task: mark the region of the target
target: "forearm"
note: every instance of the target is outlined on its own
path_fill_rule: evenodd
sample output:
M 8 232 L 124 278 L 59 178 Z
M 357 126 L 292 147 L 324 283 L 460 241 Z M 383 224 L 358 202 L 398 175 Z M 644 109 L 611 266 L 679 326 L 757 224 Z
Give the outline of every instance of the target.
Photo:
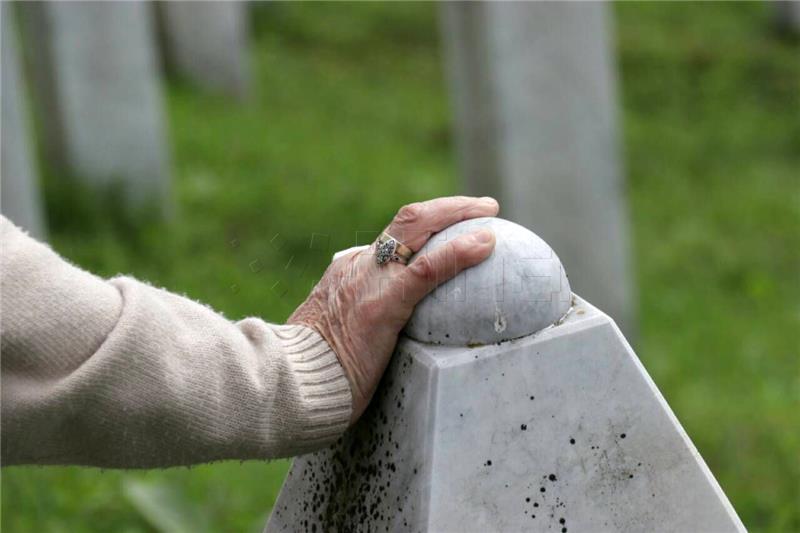
M 201 304 L 125 277 L 105 282 L 64 262 L 49 249 L 9 229 L 3 224 L 2 404 L 2 463 L 77 464 L 132 468 L 189 464 L 229 458 L 244 459 L 290 456 L 323 446 L 343 433 L 352 412 L 350 387 L 335 353 L 315 331 L 299 326 L 271 326 L 256 318 L 234 324 Z

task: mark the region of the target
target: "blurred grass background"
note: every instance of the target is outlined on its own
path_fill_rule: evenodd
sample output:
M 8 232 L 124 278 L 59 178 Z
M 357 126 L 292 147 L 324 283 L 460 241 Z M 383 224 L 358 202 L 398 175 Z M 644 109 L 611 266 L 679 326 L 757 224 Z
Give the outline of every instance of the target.
M 800 531 L 798 433 L 800 290 L 800 47 L 774 35 L 768 3 L 627 3 L 615 5 L 627 171 L 641 321 L 639 355 L 751 531 Z M 433 3 L 299 4 L 265 3 L 252 6 L 256 97 L 243 105 L 171 82 L 167 94 L 179 213 L 168 227 L 133 223 L 110 202 L 95 204 L 88 193 L 63 178 L 49 174 L 45 184 L 53 247 L 71 261 L 105 276 L 126 272 L 207 303 L 233 319 L 255 314 L 276 323 L 285 319 L 323 272 L 332 251 L 371 239 L 402 203 L 458 192 L 447 99 Z M 77 468 L 9 468 L 2 471 L 2 530 L 8 532 L 261 531 L 288 466 L 288 461 L 219 464 L 163 471 L 125 472 Z

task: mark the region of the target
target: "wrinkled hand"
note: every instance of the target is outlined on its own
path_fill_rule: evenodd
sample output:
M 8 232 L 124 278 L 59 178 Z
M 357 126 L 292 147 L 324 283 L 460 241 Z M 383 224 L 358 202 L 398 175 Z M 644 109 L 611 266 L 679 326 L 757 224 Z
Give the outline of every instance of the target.
M 400 332 L 410 317 L 416 304 L 435 287 L 488 257 L 494 249 L 495 237 L 491 231 L 484 229 L 452 240 L 431 252 L 414 258 L 407 266 L 393 262 L 378 266 L 375 261 L 374 246 L 339 258 L 330 265 L 305 302 L 298 307 L 287 323 L 305 325 L 318 331 L 335 351 L 349 380 L 353 395 L 353 423 L 366 408 L 389 361 Z M 492 198 L 447 197 L 408 205 L 401 208 L 387 229 L 389 234 L 417 252 L 433 234 L 466 219 L 497 215 L 498 203 Z

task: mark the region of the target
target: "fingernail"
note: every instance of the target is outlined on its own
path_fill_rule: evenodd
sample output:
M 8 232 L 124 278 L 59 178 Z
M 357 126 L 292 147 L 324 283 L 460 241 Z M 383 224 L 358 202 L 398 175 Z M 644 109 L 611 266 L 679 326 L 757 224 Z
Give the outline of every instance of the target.
M 491 241 L 494 234 L 489 230 L 484 229 L 477 232 L 474 235 L 475 240 L 479 243 L 487 243 Z
M 483 197 L 480 199 L 485 202 L 494 204 L 498 204 L 497 200 L 491 197 L 487 196 Z

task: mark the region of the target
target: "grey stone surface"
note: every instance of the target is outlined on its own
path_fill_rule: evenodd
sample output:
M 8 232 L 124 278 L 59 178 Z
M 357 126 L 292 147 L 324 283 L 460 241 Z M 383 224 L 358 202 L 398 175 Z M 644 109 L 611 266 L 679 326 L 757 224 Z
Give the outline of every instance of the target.
M 1 160 L 0 177 L 0 209 L 5 216 L 37 238 L 41 239 L 45 238 L 45 227 L 38 183 L 38 173 L 34 161 L 27 112 L 27 98 L 11 4 L 2 2 L 0 15 L 2 26 L 2 71 L 0 75 L 2 82 L 2 117 L 0 127 Z
M 774 2 L 776 23 L 781 30 L 796 35 L 800 35 L 800 1 L 796 0 L 778 0 Z
M 528 335 L 553 324 L 565 315 L 571 304 L 571 293 L 568 280 L 557 256 L 550 246 L 528 229 L 507 220 L 485 217 L 466 221 L 456 224 L 433 236 L 417 254 L 426 254 L 462 234 L 485 228 L 491 229 L 496 235 L 496 248 L 492 255 L 482 263 L 465 271 L 437 288 L 418 305 L 406 328 L 406 334 L 413 339 L 430 343 L 463 346 L 495 343 Z
M 375 398 L 362 419 L 329 449 L 295 459 L 265 531 L 535 531 L 714 532 L 745 531 L 742 523 L 683 429 L 613 321 L 577 296 L 564 322 L 516 340 L 476 348 L 430 345 L 403 337 Z
M 153 203 L 164 212 L 168 212 L 170 187 L 168 150 L 164 127 L 162 94 L 159 86 L 152 6 L 138 1 L 126 2 L 42 2 L 23 5 L 25 42 L 29 49 L 34 74 L 41 129 L 50 163 L 58 170 L 85 180 L 97 187 L 121 186 L 130 205 Z
M 246 3 L 237 1 L 186 1 L 182 2 L 162 2 L 158 4 L 161 13 L 163 38 L 166 48 L 167 63 L 175 70 L 201 86 L 226 92 L 238 96 L 243 96 L 247 93 L 250 77 L 246 12 Z
M 618 322 L 627 335 L 635 334 L 634 286 L 629 263 L 629 239 L 623 176 L 618 151 L 616 82 L 606 4 L 597 2 L 449 2 L 442 4 L 442 26 L 456 122 L 456 139 L 465 192 L 479 196 L 492 195 L 500 200 L 502 215 L 533 230 L 556 249 L 570 277 L 572 288 L 600 306 Z

